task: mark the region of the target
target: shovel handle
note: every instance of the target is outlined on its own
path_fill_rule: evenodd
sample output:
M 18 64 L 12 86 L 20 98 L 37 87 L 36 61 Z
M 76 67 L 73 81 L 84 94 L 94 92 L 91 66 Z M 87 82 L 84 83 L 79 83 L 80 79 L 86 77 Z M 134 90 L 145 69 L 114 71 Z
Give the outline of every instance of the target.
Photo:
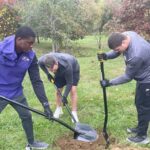
M 104 119 L 103 134 L 104 137 L 106 141 L 106 149 L 108 147 L 110 142 L 109 141 L 109 137 L 107 133 L 107 127 L 108 117 L 108 113 L 107 100 L 106 87 L 102 87 L 103 92 L 104 104 L 105 118 Z M 104 80 L 105 78 L 104 68 L 104 64 L 103 61 L 100 61 L 100 65 L 101 75 L 101 79 Z
M 105 116 L 104 125 L 103 130 L 106 131 L 108 118 L 108 111 L 107 104 L 107 100 L 106 87 L 102 87 L 103 93 L 104 102 Z M 103 81 L 105 79 L 104 66 L 104 64 L 102 60 L 100 63 L 101 75 L 103 77 L 101 77 Z
M 104 68 L 104 64 L 103 61 L 100 61 L 100 65 L 101 73 L 101 79 L 104 80 L 105 78 Z
M 28 106 L 22 104 L 18 102 L 12 100 L 0 95 L 0 101 L 1 99 L 6 101 L 8 101 L 6 102 L 12 103 L 26 109 L 31 111 L 35 113 L 45 117 L 45 118 L 49 120 L 46 115 L 46 114 L 38 110 L 32 108 Z M 77 134 L 82 134 L 80 133 L 76 130 L 64 122 L 60 120 L 53 117 L 52 116 L 50 120 L 52 120 L 59 123 L 72 131 Z

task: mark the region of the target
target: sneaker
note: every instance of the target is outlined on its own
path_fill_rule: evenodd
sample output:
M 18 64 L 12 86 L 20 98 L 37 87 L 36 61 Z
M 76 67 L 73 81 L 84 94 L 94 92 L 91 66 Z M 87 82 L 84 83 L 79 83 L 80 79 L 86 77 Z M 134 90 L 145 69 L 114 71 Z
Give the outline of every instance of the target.
M 79 121 L 77 114 L 77 111 L 72 111 L 72 114 L 74 118 L 76 121 L 76 122 L 80 122 Z M 75 123 L 73 119 L 71 119 L 73 124 L 74 123 Z
M 133 133 L 137 134 L 138 131 L 138 127 L 134 127 L 136 128 L 127 128 L 127 133 Z
M 31 144 L 29 144 L 26 146 L 26 150 L 29 150 L 33 148 L 34 149 L 47 149 L 49 145 L 50 144 L 44 143 L 46 142 L 35 141 Z
M 63 113 L 62 108 L 63 107 L 57 107 L 54 113 L 54 117 L 58 119 Z
M 146 136 L 141 136 L 135 135 L 137 136 L 127 138 L 127 141 L 130 142 L 138 144 L 148 144 L 150 141 L 148 137 Z

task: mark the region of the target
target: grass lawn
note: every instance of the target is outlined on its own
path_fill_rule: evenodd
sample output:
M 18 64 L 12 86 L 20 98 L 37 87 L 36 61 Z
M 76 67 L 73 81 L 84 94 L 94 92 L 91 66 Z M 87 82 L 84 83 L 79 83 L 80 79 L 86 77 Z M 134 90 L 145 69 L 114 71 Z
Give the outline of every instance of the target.
M 103 100 L 103 96 L 101 88 L 99 83 L 100 79 L 100 70 L 99 63 L 96 55 L 98 51 L 97 48 L 96 40 L 93 36 L 89 36 L 84 39 L 75 42 L 82 51 L 74 52 L 80 64 L 81 72 L 80 81 L 78 87 L 78 110 L 79 118 L 82 123 L 86 123 L 98 130 L 101 130 L 103 127 L 104 111 Z M 111 137 L 114 137 L 119 144 L 129 145 L 126 141 L 126 137 L 128 136 L 126 132 L 126 128 L 136 125 L 136 112 L 134 104 L 135 86 L 135 82 L 133 81 L 126 84 L 111 87 L 107 88 L 108 106 L 108 132 Z M 17 114 L 11 106 L 7 106 L 1 114 L 0 119 L 0 150 L 24 150 L 25 148 L 26 140 L 24 132 L 22 128 L 20 120 Z M 46 142 L 52 145 L 60 136 L 67 135 L 71 133 L 70 131 L 59 124 L 54 122 L 49 121 L 42 117 L 32 112 L 34 127 L 35 139 L 41 140 Z M 122 74 L 124 71 L 124 64 L 123 59 L 124 58 L 120 57 L 116 59 L 104 62 L 105 70 L 105 74 L 108 79 L 112 79 L 112 78 Z M 42 111 L 43 111 L 42 107 L 34 94 L 28 75 L 26 75 L 23 85 L 24 85 L 24 92 L 28 100 L 29 106 Z M 52 110 L 55 111 L 55 90 L 52 84 L 48 82 L 44 73 L 40 70 L 42 80 L 43 80 L 46 92 L 50 102 Z M 43 54 L 51 51 L 50 46 L 50 41 L 41 41 L 40 45 L 35 45 L 38 57 Z M 68 123 L 69 125 L 73 125 L 67 111 L 63 107 L 64 114 L 61 119 Z M 107 38 L 103 38 L 103 47 L 107 52 L 106 39 Z M 138 149 L 144 146 L 136 146 Z M 149 145 L 145 146 L 150 148 Z M 53 150 L 50 147 L 49 150 Z M 68 99 L 69 103 L 71 101 Z

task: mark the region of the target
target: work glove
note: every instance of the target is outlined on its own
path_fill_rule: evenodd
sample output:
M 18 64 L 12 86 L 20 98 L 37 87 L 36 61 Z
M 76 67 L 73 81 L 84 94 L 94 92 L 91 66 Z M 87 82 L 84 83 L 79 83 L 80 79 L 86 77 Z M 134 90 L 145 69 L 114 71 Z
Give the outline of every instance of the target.
M 67 98 L 64 96 L 63 95 L 62 100 L 63 105 L 69 104 L 68 103 Z
M 43 104 L 44 108 L 44 112 L 46 116 L 47 119 L 51 119 L 52 116 L 53 118 L 53 113 L 49 106 L 49 104 L 47 102 Z
M 108 79 L 103 79 L 105 80 L 101 80 L 100 83 L 102 87 L 107 87 L 111 85 Z
M 54 78 L 50 73 L 46 75 L 48 76 L 47 77 L 50 82 L 54 82 Z
M 99 54 L 98 52 L 97 56 L 99 61 L 103 60 L 107 60 L 107 55 L 104 53 Z

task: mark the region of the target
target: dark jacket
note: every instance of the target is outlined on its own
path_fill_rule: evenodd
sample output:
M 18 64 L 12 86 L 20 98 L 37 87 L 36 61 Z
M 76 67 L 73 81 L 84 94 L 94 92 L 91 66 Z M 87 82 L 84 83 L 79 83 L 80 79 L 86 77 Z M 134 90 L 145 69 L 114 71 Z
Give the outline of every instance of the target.
M 40 57 L 38 62 L 44 72 L 47 74 L 49 73 L 44 63 L 45 56 L 48 55 L 53 55 L 56 59 L 58 62 L 59 67 L 56 73 L 55 74 L 55 78 L 60 78 L 58 77 L 62 78 L 61 77 L 65 78 L 66 82 L 66 88 L 63 96 L 67 97 L 72 86 L 73 80 L 73 74 L 74 74 L 80 71 L 79 65 L 76 59 L 76 58 L 71 55 L 64 53 L 50 53 L 45 55 L 41 57 Z

